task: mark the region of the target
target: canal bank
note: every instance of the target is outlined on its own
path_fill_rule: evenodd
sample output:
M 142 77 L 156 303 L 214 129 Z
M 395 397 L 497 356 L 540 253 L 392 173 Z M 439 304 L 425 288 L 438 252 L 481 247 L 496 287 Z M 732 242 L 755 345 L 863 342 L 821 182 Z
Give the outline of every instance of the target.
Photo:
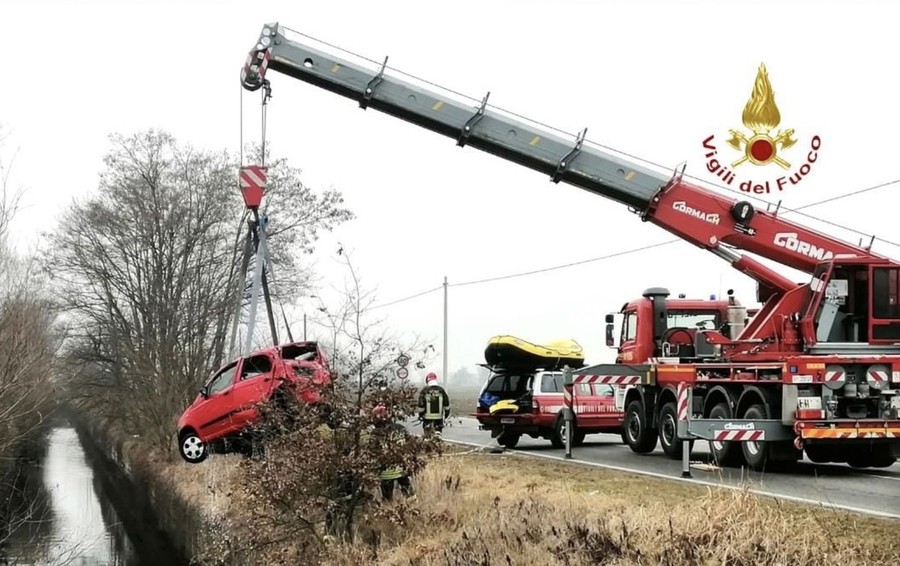
M 157 550 L 156 559 L 146 564 L 171 564 L 175 566 L 208 563 L 202 559 L 216 531 L 215 525 L 209 521 L 171 485 L 172 479 L 161 476 L 138 441 L 129 443 L 127 437 L 117 435 L 79 415 L 72 415 L 70 419 L 84 447 L 86 453 L 108 482 L 112 498 L 127 503 L 121 512 L 122 522 L 136 533 L 133 538 L 134 544 Z M 159 551 L 164 548 L 170 561 L 162 563 Z
M 182 566 L 190 563 L 160 527 L 150 501 L 122 470 L 106 457 L 95 442 L 90 439 L 82 428 L 64 420 L 53 425 L 46 433 L 40 457 L 20 466 L 16 498 L 10 502 L 15 508 L 14 529 L 6 542 L 6 552 L 12 564 L 24 565 L 50 565 L 65 564 L 131 566 L 167 564 Z

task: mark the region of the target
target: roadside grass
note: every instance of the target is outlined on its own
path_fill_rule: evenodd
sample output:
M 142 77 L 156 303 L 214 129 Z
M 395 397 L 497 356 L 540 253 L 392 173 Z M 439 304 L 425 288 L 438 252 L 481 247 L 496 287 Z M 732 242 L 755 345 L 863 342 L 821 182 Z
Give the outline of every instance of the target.
M 899 521 L 860 516 L 853 513 L 778 501 L 743 491 L 709 488 L 508 453 L 493 455 L 449 444 L 444 455 L 434 459 L 415 481 L 416 497 L 410 501 L 399 498 L 359 524 L 355 543 L 328 542 L 319 563 L 328 566 L 367 564 L 400 566 L 515 565 L 715 565 L 743 566 L 799 564 L 849 566 L 900 563 Z M 162 489 L 172 490 L 210 521 L 209 550 L 195 559 L 206 564 L 270 563 L 275 564 L 303 563 L 304 552 L 296 538 L 269 547 L 235 554 L 233 550 L 246 546 L 244 532 L 271 528 L 253 520 L 253 502 L 243 500 L 239 454 L 213 455 L 201 465 L 191 465 L 147 447 L 141 440 L 128 438 L 125 449 L 151 468 Z M 229 547 L 232 559 L 221 560 Z
M 392 503 L 387 517 L 365 526 L 356 545 L 336 544 L 329 549 L 327 565 L 340 566 L 363 563 L 420 566 L 471 564 L 623 565 L 628 564 L 690 565 L 721 564 L 739 566 L 787 564 L 836 565 L 896 564 L 900 559 L 900 540 L 896 535 L 900 523 L 758 497 L 747 491 L 718 490 L 519 456 L 455 452 L 436 460 L 417 479 L 416 499 Z

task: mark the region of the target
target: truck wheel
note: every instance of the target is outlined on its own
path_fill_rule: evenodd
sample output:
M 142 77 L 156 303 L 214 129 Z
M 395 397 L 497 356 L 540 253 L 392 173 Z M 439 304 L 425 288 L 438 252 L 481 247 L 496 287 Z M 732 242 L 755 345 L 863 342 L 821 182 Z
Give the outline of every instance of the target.
M 721 467 L 736 467 L 740 465 L 741 455 L 741 448 L 734 442 L 709 441 L 709 449 L 715 464 Z M 709 413 L 709 419 L 721 419 L 726 420 L 731 418 L 729 409 L 727 404 L 723 402 L 715 405 Z
M 676 406 L 672 401 L 662 406 L 659 415 L 659 440 L 663 451 L 670 459 L 679 459 L 682 455 L 683 440 L 677 438 L 677 417 Z M 689 445 L 689 452 L 693 446 L 692 439 Z
M 885 445 L 872 447 L 864 446 L 855 447 L 855 449 L 848 458 L 848 463 L 851 467 L 858 468 L 867 468 L 871 467 L 878 468 L 884 468 L 892 466 L 896 460 L 891 451 L 890 446 Z
M 515 448 L 520 438 L 520 434 L 511 432 L 505 432 L 501 433 L 497 439 L 498 444 L 499 444 L 505 448 L 511 449 Z
M 644 417 L 643 403 L 639 400 L 633 400 L 626 408 L 623 424 L 624 429 L 623 435 L 627 444 L 633 452 L 641 454 L 650 453 L 654 451 L 658 440 L 656 431 L 652 429 Z
M 744 460 L 750 469 L 757 471 L 762 471 L 765 467 L 768 460 L 769 452 L 769 448 L 768 443 L 764 442 L 749 441 L 740 443 Z M 747 408 L 742 418 L 748 420 L 757 420 L 768 419 L 765 407 L 760 404 L 754 404 Z

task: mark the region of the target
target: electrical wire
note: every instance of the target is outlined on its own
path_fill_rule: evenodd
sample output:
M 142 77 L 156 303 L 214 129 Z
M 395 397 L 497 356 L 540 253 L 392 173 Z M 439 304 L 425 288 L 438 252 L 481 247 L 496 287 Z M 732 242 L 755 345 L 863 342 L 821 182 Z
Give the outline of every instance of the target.
M 900 248 L 900 243 L 889 240 L 811 215 L 800 212 L 801 208 L 792 208 L 783 207 L 782 212 L 797 212 L 804 217 L 863 236 L 869 237 L 882 242 Z M 576 134 L 492 104 L 487 104 L 486 107 L 563 135 L 577 138 Z M 481 100 L 393 67 L 385 66 L 385 70 L 390 70 L 420 82 L 476 103 L 481 104 Z M 286 26 L 282 26 L 283 29 L 354 57 L 381 66 L 380 62 L 355 52 L 338 46 Z M 647 159 L 589 139 L 585 138 L 583 142 L 618 154 L 671 172 L 672 168 Z M 769 205 L 774 204 L 769 201 L 751 194 L 747 194 L 726 186 L 717 184 L 685 172 L 683 176 L 703 184 Z M 900 179 L 889 182 L 884 186 L 900 183 Z M 830 200 L 837 200 L 846 196 L 839 196 Z
M 684 241 L 679 238 L 613 253 L 602 256 L 549 267 L 504 275 L 467 281 L 459 283 L 448 283 L 446 287 L 461 287 L 503 280 L 537 274 L 619 257 Z M 832 202 L 900 183 L 900 178 L 895 180 L 882 183 L 847 193 L 842 195 L 805 204 L 792 209 L 785 209 L 783 213 L 790 213 Z M 385 307 L 405 302 L 443 289 L 443 285 L 399 299 L 370 308 L 369 310 Z

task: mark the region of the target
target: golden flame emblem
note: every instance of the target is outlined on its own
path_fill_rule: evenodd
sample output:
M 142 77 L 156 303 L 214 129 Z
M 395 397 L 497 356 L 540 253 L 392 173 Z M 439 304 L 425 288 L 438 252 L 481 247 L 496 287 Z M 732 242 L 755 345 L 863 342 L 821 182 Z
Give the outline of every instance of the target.
M 788 149 L 797 142 L 792 138 L 794 129 L 783 129 L 773 136 L 770 132 L 776 129 L 780 123 L 781 116 L 775 101 L 774 94 L 764 63 L 760 63 L 750 98 L 744 108 L 742 115 L 742 123 L 753 132 L 749 137 L 742 132 L 732 129 L 728 131 L 732 137 L 726 142 L 739 151 L 744 152 L 744 156 L 732 163 L 732 167 L 736 167 L 747 161 L 757 165 L 766 165 L 773 162 L 786 170 L 790 168 L 790 163 L 778 156 L 778 151 Z

